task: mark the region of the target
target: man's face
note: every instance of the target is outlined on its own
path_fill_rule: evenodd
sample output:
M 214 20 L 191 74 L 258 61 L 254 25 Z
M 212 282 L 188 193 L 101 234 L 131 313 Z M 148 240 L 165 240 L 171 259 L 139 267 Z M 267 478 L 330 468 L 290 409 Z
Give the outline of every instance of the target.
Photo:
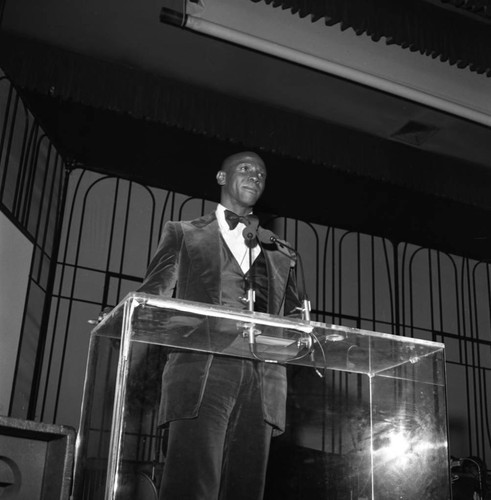
M 222 204 L 240 215 L 247 213 L 256 203 L 264 191 L 266 178 L 266 169 L 264 163 L 260 157 L 254 153 L 240 153 L 227 159 L 224 164 L 221 171 L 217 173 L 217 181 L 222 186 L 221 199 Z

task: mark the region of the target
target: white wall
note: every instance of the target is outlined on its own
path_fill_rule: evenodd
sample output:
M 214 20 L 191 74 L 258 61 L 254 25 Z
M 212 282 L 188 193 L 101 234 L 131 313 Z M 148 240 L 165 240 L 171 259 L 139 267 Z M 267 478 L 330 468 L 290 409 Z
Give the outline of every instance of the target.
M 15 226 L 4 214 L 0 212 L 0 415 L 7 415 L 11 395 L 13 378 L 19 343 L 22 320 L 33 251 L 33 245 Z

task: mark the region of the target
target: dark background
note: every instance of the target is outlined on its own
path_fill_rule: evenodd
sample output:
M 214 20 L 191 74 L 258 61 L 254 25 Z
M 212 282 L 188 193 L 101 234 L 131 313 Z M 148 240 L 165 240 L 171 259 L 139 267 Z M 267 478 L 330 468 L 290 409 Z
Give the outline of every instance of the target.
M 272 213 L 409 242 L 486 261 L 491 258 L 491 227 L 490 174 L 491 132 L 488 126 L 327 74 L 161 22 L 160 8 L 177 6 L 181 2 L 143 2 L 136 18 L 130 2 L 66 3 L 57 1 L 5 0 L 1 4 L 0 65 L 16 87 L 70 168 L 79 166 L 214 200 L 218 194 L 213 177 L 224 155 L 243 149 L 257 150 L 266 160 L 270 181 L 260 208 Z M 347 29 L 376 47 L 387 42 L 436 60 L 435 70 L 449 64 L 491 82 L 490 25 L 488 2 L 475 0 L 462 5 L 452 1 L 426 0 L 399 2 L 396 10 L 390 2 L 333 1 L 320 3 L 283 0 L 270 7 L 273 18 L 279 8 L 291 9 L 291 15 L 309 15 L 329 19 L 327 29 Z

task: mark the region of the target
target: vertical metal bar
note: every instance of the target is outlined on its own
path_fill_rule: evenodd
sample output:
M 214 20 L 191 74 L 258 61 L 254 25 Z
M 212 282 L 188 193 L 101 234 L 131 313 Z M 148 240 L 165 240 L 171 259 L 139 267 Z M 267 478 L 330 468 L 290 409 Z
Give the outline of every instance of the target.
M 19 219 L 24 226 L 28 227 L 29 223 L 29 216 L 32 211 L 31 203 L 32 203 L 33 192 L 36 174 L 40 167 L 39 155 L 40 147 L 40 140 L 38 132 L 38 126 L 33 127 L 36 131 L 35 139 L 32 144 L 31 153 L 29 160 L 27 163 L 25 171 L 26 173 L 22 198 L 19 201 Z M 38 209 L 39 211 L 41 208 L 41 204 L 39 204 Z
M 119 274 L 122 275 L 123 273 L 123 268 L 125 257 L 125 252 L 128 233 L 128 221 L 131 203 L 132 186 L 132 182 L 128 182 L 128 190 L 126 194 L 127 197 L 126 202 L 124 224 L 122 245 L 122 249 L 120 257 L 119 270 Z M 120 297 L 121 289 L 121 280 L 119 280 L 117 288 L 117 296 Z
M 46 298 L 44 303 L 40 331 L 39 340 L 37 348 L 33 376 L 33 382 L 29 399 L 27 418 L 33 420 L 35 419 L 36 405 L 39 392 L 44 355 L 46 344 L 51 305 L 53 294 L 56 271 L 64 217 L 64 213 L 67 195 L 68 181 L 69 176 L 65 173 L 62 194 L 57 212 L 57 220 L 55 228 L 54 248 L 51 258 L 48 280 L 46 291 Z
M 472 343 L 473 346 L 472 353 L 474 388 L 475 427 L 476 437 L 479 435 L 484 435 L 483 420 L 483 408 L 482 403 L 483 399 L 482 388 L 482 374 L 479 344 L 478 315 L 477 308 L 476 272 L 477 264 L 474 264 L 469 279 L 472 277 L 472 285 L 470 282 L 470 304 L 474 307 L 470 307 L 472 328 L 471 335 L 471 339 L 477 341 Z M 482 456 L 483 448 L 479 439 L 476 439 L 476 455 Z
M 0 138 L 0 171 L 2 171 L 2 158 L 4 158 L 4 162 L 3 173 L 0 182 L 0 200 L 3 200 L 3 196 L 5 188 L 8 168 L 9 148 L 4 149 L 7 135 L 7 127 L 9 120 L 10 112 L 12 104 L 13 92 L 13 87 L 9 83 L 9 90 L 5 108 L 5 113 L 2 128 L 2 132 Z M 2 80 L 9 81 L 6 78 L 0 78 L 0 83 Z M 15 114 L 14 112 L 12 120 L 15 120 Z M 10 127 L 10 132 L 12 135 L 12 127 Z M 11 145 L 11 140 L 9 142 Z
M 113 207 L 111 219 L 111 224 L 109 238 L 109 243 L 106 261 L 106 268 L 108 271 L 111 267 L 111 260 L 113 244 L 115 223 L 117 219 L 117 214 L 118 198 L 120 186 L 120 180 L 116 178 L 115 181 L 116 186 L 115 187 L 113 203 Z M 124 249 L 121 251 L 124 252 Z
M 397 264 L 398 262 L 395 253 L 398 251 L 394 249 L 395 245 L 392 241 L 384 240 L 382 242 L 386 265 L 388 285 L 388 294 L 390 305 L 390 316 L 391 334 L 399 334 L 397 326 L 398 322 L 396 307 L 398 307 L 398 295 L 399 291 L 396 286 L 397 280 Z M 391 254 L 393 259 L 391 267 L 390 257 L 387 249 L 387 245 L 391 245 L 392 250 Z M 392 280 L 392 271 L 394 274 L 394 280 Z
M 65 364 L 65 356 L 68 339 L 69 332 L 66 330 L 64 335 L 62 353 L 60 370 L 59 372 L 60 376 L 57 385 L 56 395 L 54 409 L 54 415 L 56 419 L 60 400 L 61 380 Z M 79 269 L 78 264 L 81 249 L 80 244 L 83 225 L 81 222 L 78 233 L 77 248 L 75 260 L 75 266 L 71 290 L 71 298 L 73 299 L 74 295 L 74 291 L 76 282 L 76 276 Z M 88 191 L 85 194 L 84 199 L 82 205 L 83 209 L 82 211 L 82 215 L 85 215 L 85 211 L 87 203 Z M 71 315 L 72 309 L 73 300 L 70 300 L 69 304 L 68 321 Z
M 57 261 L 57 269 L 61 268 L 62 269 L 57 271 L 58 275 L 58 279 L 61 289 L 64 279 L 66 264 L 68 249 L 68 242 L 66 242 L 64 254 L 56 259 Z M 67 210 L 67 205 L 66 194 L 63 208 L 64 218 L 67 222 L 66 226 L 69 228 L 72 224 L 74 208 L 72 199 L 69 213 L 66 214 Z M 49 385 L 50 379 L 50 372 L 52 364 L 53 354 L 55 345 L 55 338 L 53 337 L 50 353 L 47 362 L 46 384 Z M 68 185 L 71 171 L 69 171 L 60 177 L 61 188 L 60 189 L 60 193 L 66 192 L 68 189 Z M 53 316 L 54 317 L 53 332 L 56 332 L 59 314 L 60 302 L 58 298 Z M 59 247 L 61 244 L 61 238 L 53 238 L 54 246 L 58 245 L 57 253 L 59 253 Z M 46 400 L 44 398 L 41 410 L 41 416 L 44 416 Z M 78 180 L 77 185 L 74 191 L 76 193 L 83 177 L 83 173 Z M 56 296 L 54 289 L 53 290 L 53 296 Z M 56 406 L 54 413 L 56 416 Z
M 371 317 L 372 330 L 376 330 L 376 285 L 375 256 L 374 241 L 373 236 L 370 239 L 370 254 L 371 260 L 370 258 L 371 272 L 371 285 L 372 295 L 371 299 L 372 305 L 372 319 Z M 361 288 L 361 282 L 358 283 L 358 288 Z M 361 317 L 361 310 L 359 315 Z
M 12 119 L 9 130 L 9 135 L 5 152 L 5 166 L 4 175 L 2 181 L 1 199 L 4 200 L 4 194 L 7 183 L 7 176 L 9 169 L 9 164 L 10 154 L 15 134 L 15 127 L 18 114 L 18 108 L 19 98 L 17 94 L 14 95 L 14 107 L 12 113 Z M 17 180 L 22 170 L 22 160 L 25 155 L 26 147 L 26 140 L 28 133 L 28 121 L 26 117 L 26 123 L 24 129 L 24 135 L 19 162 L 20 168 L 17 168 Z M 12 202 L 11 200 L 11 205 L 7 207 L 14 216 L 15 212 L 15 193 Z M 17 187 L 14 192 L 17 190 Z
M 21 214 L 22 202 L 24 194 L 24 188 L 25 186 L 29 162 L 30 157 L 32 153 L 33 146 L 36 142 L 37 131 L 37 127 L 34 122 L 33 125 L 25 138 L 26 142 L 24 141 L 19 164 L 20 168 L 18 171 L 17 181 L 15 186 L 14 197 L 12 207 L 12 211 L 21 224 L 25 225 L 25 220 L 22 219 Z M 30 116 L 27 116 L 26 121 L 28 122 Z
M 433 278 L 433 263 L 432 254 L 431 250 L 428 250 L 428 269 L 429 287 L 430 309 L 430 326 L 433 340 L 435 335 L 434 331 L 435 329 L 434 318 L 435 314 L 434 313 L 434 301 Z

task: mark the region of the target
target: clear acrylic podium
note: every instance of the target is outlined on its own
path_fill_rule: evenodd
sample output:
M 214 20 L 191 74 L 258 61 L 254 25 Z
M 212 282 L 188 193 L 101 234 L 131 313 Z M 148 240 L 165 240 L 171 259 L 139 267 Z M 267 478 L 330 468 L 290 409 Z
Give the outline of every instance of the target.
M 451 498 L 448 447 L 445 380 L 444 344 L 403 337 L 198 303 L 131 293 L 95 327 L 91 335 L 80 426 L 77 439 L 72 500 L 157 500 L 159 481 L 166 460 L 161 450 L 166 436 L 157 421 L 160 393 L 160 380 L 167 353 L 177 349 L 256 359 L 258 363 L 280 363 L 286 365 L 288 377 L 287 428 L 281 436 L 273 438 L 269 462 L 265 499 L 394 500 L 446 500 Z

